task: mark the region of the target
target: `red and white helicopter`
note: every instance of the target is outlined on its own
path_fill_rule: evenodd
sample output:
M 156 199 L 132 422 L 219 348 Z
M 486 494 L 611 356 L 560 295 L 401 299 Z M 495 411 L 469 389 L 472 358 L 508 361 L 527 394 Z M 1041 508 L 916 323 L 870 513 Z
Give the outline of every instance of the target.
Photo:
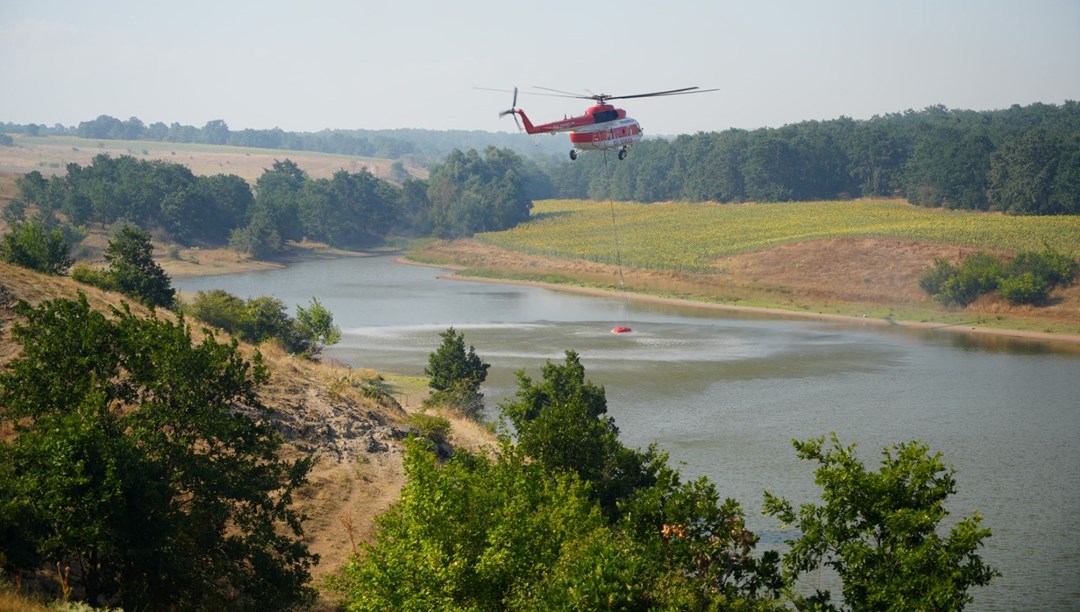
M 541 87 L 535 87 L 552 93 L 532 92 L 532 95 L 540 95 L 594 100 L 596 104 L 588 108 L 583 115 L 538 125 L 533 124 L 522 109 L 516 106 L 518 90 L 515 86 L 513 93 L 513 100 L 511 109 L 500 112 L 498 116 L 513 115 L 520 130 L 522 126 L 517 120 L 518 115 L 524 124 L 524 130 L 529 134 L 536 134 L 568 132 L 573 149 L 569 153 L 571 160 L 576 160 L 578 150 L 602 150 L 618 148 L 618 159 L 626 158 L 626 147 L 634 144 L 642 139 L 643 133 L 639 121 L 626 116 L 626 111 L 607 103 L 611 100 L 691 94 L 710 92 L 718 89 L 701 90 L 697 87 L 689 87 L 671 90 L 629 95 L 590 94 L 584 95 Z

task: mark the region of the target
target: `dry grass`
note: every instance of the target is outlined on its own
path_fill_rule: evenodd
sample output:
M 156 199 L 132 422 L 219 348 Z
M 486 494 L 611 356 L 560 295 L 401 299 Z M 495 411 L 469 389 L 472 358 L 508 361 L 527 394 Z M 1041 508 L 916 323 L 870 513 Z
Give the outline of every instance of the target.
M 0 174 L 19 175 L 36 170 L 44 175 L 63 174 L 68 163 L 77 163 L 83 166 L 89 165 L 94 156 L 104 153 L 114 157 L 126 155 L 146 160 L 160 160 L 185 165 L 198 175 L 235 174 L 252 183 L 277 160 L 291 159 L 312 178 L 329 178 L 340 169 L 353 173 L 366 169 L 377 177 L 389 179 L 392 160 L 298 151 L 258 149 L 240 147 L 135 141 L 120 141 L 85 139 L 70 137 L 34 137 L 16 136 L 16 147 L 0 147 Z M 406 171 L 419 178 L 427 178 L 426 169 L 406 165 Z
M 337 571 L 351 555 L 354 544 L 372 538 L 374 517 L 388 508 L 399 496 L 404 481 L 400 443 L 406 434 L 403 424 L 409 411 L 418 410 L 426 394 L 426 381 L 413 377 L 386 375 L 333 363 L 317 364 L 288 354 L 272 341 L 257 347 L 241 343 L 241 350 L 250 358 L 258 349 L 270 373 L 270 381 L 259 390 L 260 401 L 269 409 L 262 416 L 269 419 L 288 441 L 282 452 L 285 457 L 315 456 L 316 462 L 308 485 L 296 493 L 297 507 L 311 518 L 305 526 L 306 542 L 322 559 L 312 573 L 317 586 L 324 575 Z M 0 262 L 0 366 L 17 356 L 20 349 L 11 339 L 12 306 L 16 298 L 33 303 L 59 298 L 74 299 L 81 290 L 94 309 L 107 312 L 125 301 L 121 296 L 77 283 L 65 277 L 47 276 Z M 493 443 L 493 437 L 474 423 L 456 417 L 453 421 L 452 443 L 474 449 Z M 375 399 L 350 382 L 371 379 L 382 378 L 389 395 Z M 200 341 L 204 335 L 199 326 L 193 326 L 193 340 Z M 133 312 L 145 316 L 149 311 L 138 305 L 131 305 Z M 159 309 L 158 316 L 175 320 L 173 313 Z M 228 339 L 224 332 L 217 331 L 218 340 Z M 9 430 L 0 436 L 13 435 Z
M 1080 283 L 1054 292 L 1051 305 L 1042 307 L 1012 306 L 999 299 L 987 297 L 962 310 L 950 310 L 931 302 L 918 285 L 918 276 L 938 258 L 958 262 L 973 248 L 890 238 L 859 238 L 851 237 L 790 242 L 759 251 L 723 257 L 714 261 L 713 272 L 680 272 L 624 268 L 583 260 L 531 255 L 469 240 L 433 242 L 411 257 L 423 262 L 457 267 L 463 275 L 618 290 L 624 282 L 627 290 L 641 294 L 737 307 L 770 308 L 804 314 L 854 316 L 948 325 L 975 320 L 979 326 L 1016 331 L 1016 335 L 1037 334 L 1068 336 L 1062 340 L 1080 341 Z

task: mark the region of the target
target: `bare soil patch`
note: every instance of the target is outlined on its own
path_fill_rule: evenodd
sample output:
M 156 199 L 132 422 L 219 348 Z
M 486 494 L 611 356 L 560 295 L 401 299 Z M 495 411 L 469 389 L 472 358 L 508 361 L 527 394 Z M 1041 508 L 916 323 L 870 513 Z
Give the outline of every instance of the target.
M 918 278 L 937 258 L 957 263 L 974 250 L 943 244 L 876 238 L 839 238 L 790 243 L 762 251 L 721 258 L 714 262 L 714 273 L 684 273 L 618 268 L 586 261 L 532 256 L 468 240 L 432 243 L 419 253 L 425 261 L 457 268 L 465 275 L 490 276 L 504 281 L 518 279 L 534 282 L 567 283 L 617 291 L 624 285 L 627 290 L 647 294 L 644 299 L 672 298 L 728 307 L 764 307 L 802 316 L 833 316 L 881 317 L 895 309 L 895 319 L 916 315 L 908 324 L 930 327 L 955 324 L 959 320 L 993 320 L 1002 330 L 966 325 L 961 329 L 1080 342 L 1080 284 L 1054 291 L 1049 306 L 1013 306 L 993 296 L 986 296 L 962 311 L 951 311 L 931 301 L 918 285 Z M 1007 329 L 1011 321 L 1017 329 Z M 889 317 L 888 324 L 898 323 Z

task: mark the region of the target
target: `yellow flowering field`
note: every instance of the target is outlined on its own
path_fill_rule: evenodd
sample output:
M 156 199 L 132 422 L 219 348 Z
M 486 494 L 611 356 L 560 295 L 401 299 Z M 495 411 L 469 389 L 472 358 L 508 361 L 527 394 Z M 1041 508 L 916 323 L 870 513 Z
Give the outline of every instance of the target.
M 623 266 L 651 269 L 696 271 L 707 269 L 716 257 L 766 248 L 787 242 L 838 237 L 875 237 L 908 239 L 1010 252 L 1039 250 L 1046 246 L 1080 257 L 1080 216 L 1033 217 L 921 208 L 895 201 L 867 200 L 740 204 L 680 203 L 643 204 L 628 202 L 597 202 L 581 200 L 545 200 L 534 202 L 533 220 L 508 231 L 479 234 L 477 241 L 531 254 L 584 259 L 603 263 L 616 264 L 616 234 Z

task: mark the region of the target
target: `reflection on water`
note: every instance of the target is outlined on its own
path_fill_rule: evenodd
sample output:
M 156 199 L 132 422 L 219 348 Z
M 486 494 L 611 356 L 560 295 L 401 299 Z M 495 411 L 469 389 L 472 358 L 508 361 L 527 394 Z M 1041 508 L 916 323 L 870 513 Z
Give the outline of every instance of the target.
M 591 380 L 606 387 L 609 408 L 627 445 L 660 444 L 689 478 L 707 474 L 724 494 L 739 500 L 765 543 L 778 544 L 791 535 L 760 514 L 762 491 L 767 488 L 796 502 L 814 499 L 813 466 L 797 462 L 789 440 L 837 432 L 844 443 L 858 442 L 864 461 L 874 463 L 885 445 L 921 438 L 957 469 L 958 491 L 949 507 L 957 517 L 979 510 L 994 533 L 985 550 L 985 560 L 1001 568 L 1005 576 L 976 594 L 975 610 L 1080 608 L 1080 487 L 1075 486 L 1080 450 L 1075 438 L 1080 429 L 1080 357 L 1042 343 L 933 331 L 741 315 L 666 305 L 644 305 L 525 287 L 437 280 L 438 269 L 396 265 L 386 257 L 308 263 L 273 272 L 174 281 L 183 290 L 222 288 L 245 297 L 267 294 L 301 305 L 315 294 L 333 313 L 345 336 L 327 355 L 353 365 L 420 375 L 444 328 L 453 325 L 492 367 L 484 390 L 492 416 L 499 401 L 514 392 L 516 369 L 536 377 L 545 360 L 562 360 L 565 349 L 577 350 Z M 630 325 L 632 334 L 610 334 L 613 325 Z

